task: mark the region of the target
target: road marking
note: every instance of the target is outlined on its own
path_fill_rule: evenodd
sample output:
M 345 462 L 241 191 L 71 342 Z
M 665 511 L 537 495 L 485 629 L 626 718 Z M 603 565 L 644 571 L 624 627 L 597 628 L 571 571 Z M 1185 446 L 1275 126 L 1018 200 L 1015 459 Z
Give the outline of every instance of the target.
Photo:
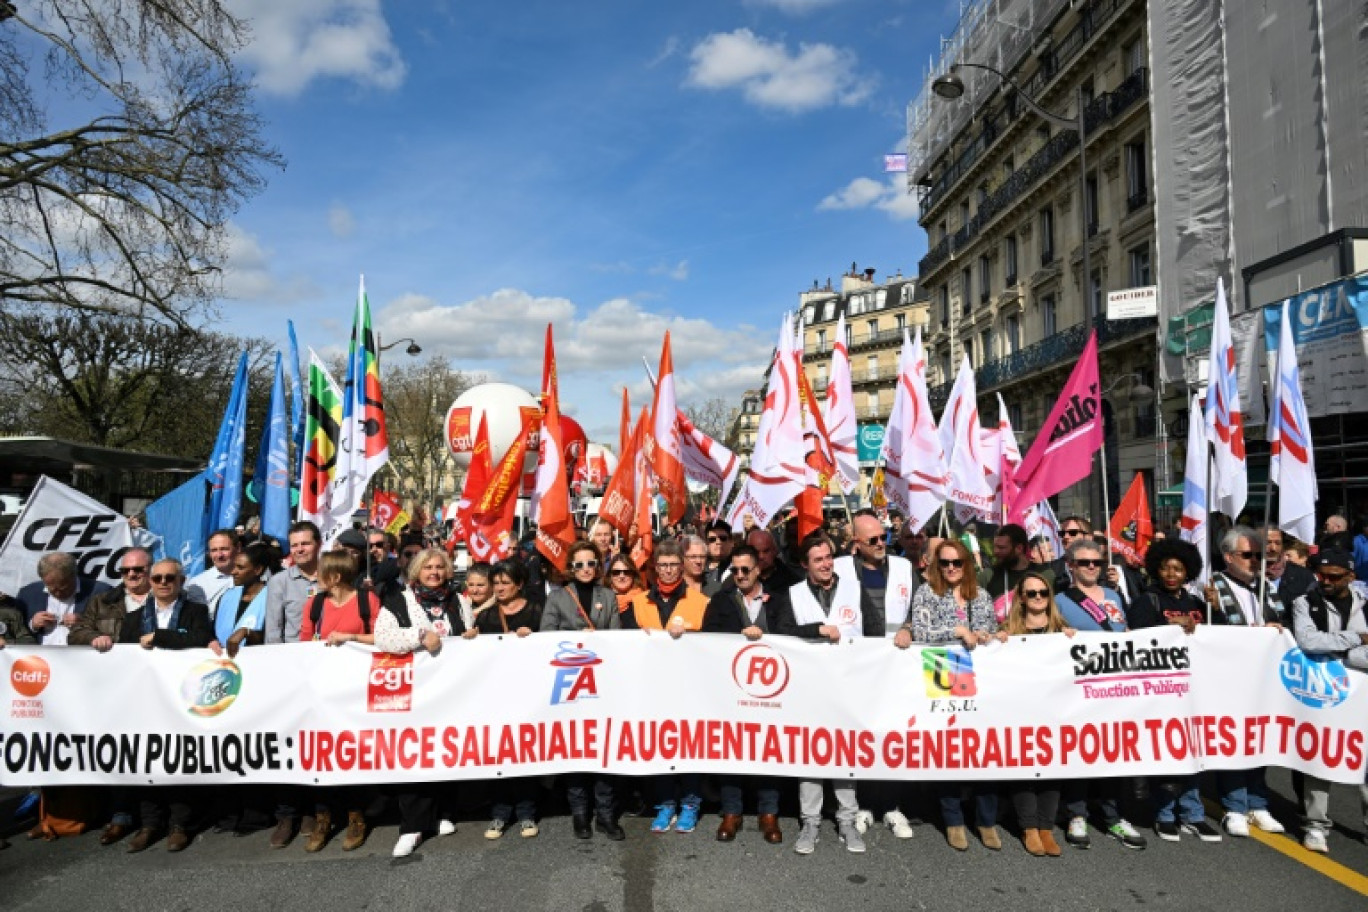
M 1362 895 L 1368 896 L 1368 877 L 1330 859 L 1327 855 L 1305 849 L 1297 840 L 1284 834 L 1269 834 L 1250 824 L 1249 837 L 1269 847 Z M 1219 821 L 1225 812 L 1213 802 L 1204 800 L 1208 814 Z

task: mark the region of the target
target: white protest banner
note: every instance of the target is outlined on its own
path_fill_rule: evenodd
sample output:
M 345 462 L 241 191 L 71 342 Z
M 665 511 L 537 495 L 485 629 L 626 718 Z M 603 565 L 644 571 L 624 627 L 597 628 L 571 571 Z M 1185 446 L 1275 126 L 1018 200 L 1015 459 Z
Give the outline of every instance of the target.
M 30 495 L 23 511 L 0 549 L 0 591 L 15 596 L 23 586 L 38 580 L 37 563 L 46 552 L 60 551 L 75 556 L 79 575 L 114 584 L 119 582 L 118 563 L 125 550 L 133 545 L 128 521 L 113 510 L 64 484 L 42 476 Z
M 1264 628 L 1199 628 L 1192 636 L 1167 626 L 1123 635 L 1087 634 L 1019 637 L 966 652 L 958 647 L 896 648 L 880 637 L 823 645 L 775 635 L 753 643 L 739 636 L 608 631 L 447 640 L 439 655 L 397 656 L 313 643 L 243 649 L 234 663 L 203 650 L 175 652 L 120 646 L 105 654 L 83 649 L 8 648 L 0 652 L 0 696 L 7 705 L 0 731 L 0 785 L 282 782 L 314 785 L 492 778 L 595 770 L 632 776 L 693 770 L 827 778 L 969 780 L 1190 774 L 1202 770 L 1286 765 L 1337 782 L 1362 783 L 1368 675 L 1304 657 L 1289 635 Z

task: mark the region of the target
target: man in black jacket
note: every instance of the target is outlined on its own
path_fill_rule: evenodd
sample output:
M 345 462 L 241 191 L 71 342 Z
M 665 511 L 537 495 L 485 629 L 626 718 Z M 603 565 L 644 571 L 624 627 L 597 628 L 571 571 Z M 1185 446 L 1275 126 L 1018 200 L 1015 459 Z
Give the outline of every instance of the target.
M 1317 584 L 1313 571 L 1286 559 L 1283 532 L 1277 525 L 1270 525 L 1265 528 L 1264 556 L 1266 578 L 1271 591 L 1275 593 L 1289 615 L 1295 600 L 1307 593 Z
M 164 559 L 152 564 L 151 579 L 152 597 L 141 608 L 126 615 L 120 630 L 119 644 L 140 644 L 146 650 L 159 649 L 179 650 L 206 648 L 214 635 L 207 607 L 204 603 L 187 600 L 184 593 L 184 575 L 181 563 L 173 559 Z M 141 828 L 132 837 L 128 849 L 130 853 L 143 851 L 162 834 L 169 818 L 170 830 L 167 840 L 167 851 L 180 852 L 190 844 L 189 827 L 193 811 L 186 788 L 177 786 L 156 786 L 141 789 L 140 802 Z
M 759 556 L 754 548 L 743 543 L 730 553 L 730 575 L 710 601 L 704 615 L 702 632 L 738 634 L 753 642 L 778 629 L 778 607 L 784 596 L 767 594 L 759 580 Z M 729 775 L 721 777 L 722 820 L 717 831 L 717 840 L 725 842 L 733 841 L 743 822 L 744 785 L 749 781 L 756 793 L 758 825 L 766 842 L 773 844 L 782 843 L 782 835 L 777 818 L 779 795 L 777 785 L 771 777 Z

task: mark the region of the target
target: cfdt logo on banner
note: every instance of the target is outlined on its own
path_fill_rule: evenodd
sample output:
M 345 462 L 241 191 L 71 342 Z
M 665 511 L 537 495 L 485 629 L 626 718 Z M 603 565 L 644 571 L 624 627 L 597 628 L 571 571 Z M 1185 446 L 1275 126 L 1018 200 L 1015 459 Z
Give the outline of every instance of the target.
M 582 644 L 562 642 L 550 665 L 555 669 L 550 704 L 557 705 L 598 697 L 595 668 L 603 662 L 593 651 L 583 648 Z
M 35 719 L 44 717 L 43 701 L 39 697 L 51 681 L 51 672 L 49 664 L 37 655 L 26 655 L 15 660 L 11 668 L 10 683 L 12 688 L 18 696 L 11 702 L 11 719 Z
M 766 644 L 756 643 L 744 647 L 737 652 L 732 661 L 732 678 L 736 685 L 752 699 L 738 701 L 740 705 L 757 706 L 780 706 L 775 700 L 787 687 L 790 680 L 790 669 L 786 659 L 782 654 Z

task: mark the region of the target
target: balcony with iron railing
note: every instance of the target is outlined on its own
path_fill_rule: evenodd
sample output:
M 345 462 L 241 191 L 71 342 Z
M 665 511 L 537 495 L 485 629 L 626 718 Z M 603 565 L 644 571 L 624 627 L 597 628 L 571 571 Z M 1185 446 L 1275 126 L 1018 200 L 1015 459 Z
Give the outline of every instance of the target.
M 810 342 L 805 344 L 804 351 L 805 356 L 823 356 L 831 354 L 834 348 L 832 341 L 823 341 L 821 342 Z
M 995 218 L 1028 193 L 1059 164 L 1078 152 L 1077 130 L 1065 130 L 1056 134 L 980 203 L 977 213 L 958 230 L 942 238 L 922 259 L 919 265 L 920 275 L 923 279 L 949 259 L 952 252 L 965 246 Z M 1106 123 L 1117 118 L 1146 93 L 1148 82 L 1148 70 L 1140 67 L 1114 91 L 1100 95 L 1085 110 L 1084 119 L 1089 133 Z
M 1006 132 L 1006 128 L 1030 110 L 1009 86 L 1004 86 L 1005 95 L 1002 107 L 996 111 L 980 113 L 979 121 L 982 125 L 977 136 L 956 158 L 921 197 L 921 210 L 924 214 L 935 208 L 955 186 L 993 146 L 997 138 Z M 1128 0 L 1091 0 L 1080 12 L 1079 22 L 1052 48 L 1038 56 L 1039 67 L 1021 86 L 1022 93 L 1032 100 L 1038 100 L 1050 82 L 1076 57 L 1088 40 L 1096 34 Z M 1088 122 L 1088 130 L 1094 125 Z
M 1147 187 L 1143 186 L 1128 196 L 1127 201 L 1127 214 L 1132 213 L 1140 209 L 1148 204 L 1149 200 Z
M 883 346 L 900 342 L 902 337 L 902 331 L 898 329 L 886 329 L 873 332 L 853 333 L 851 340 L 851 352 L 870 347 Z
M 856 412 L 859 419 L 872 420 L 880 420 L 888 417 L 891 408 L 881 405 L 872 407 L 867 405 L 857 408 Z
M 892 384 L 897 372 L 891 368 L 882 370 L 877 368 L 872 370 L 867 369 L 852 371 L 851 381 L 853 385 L 863 385 L 885 383 Z

